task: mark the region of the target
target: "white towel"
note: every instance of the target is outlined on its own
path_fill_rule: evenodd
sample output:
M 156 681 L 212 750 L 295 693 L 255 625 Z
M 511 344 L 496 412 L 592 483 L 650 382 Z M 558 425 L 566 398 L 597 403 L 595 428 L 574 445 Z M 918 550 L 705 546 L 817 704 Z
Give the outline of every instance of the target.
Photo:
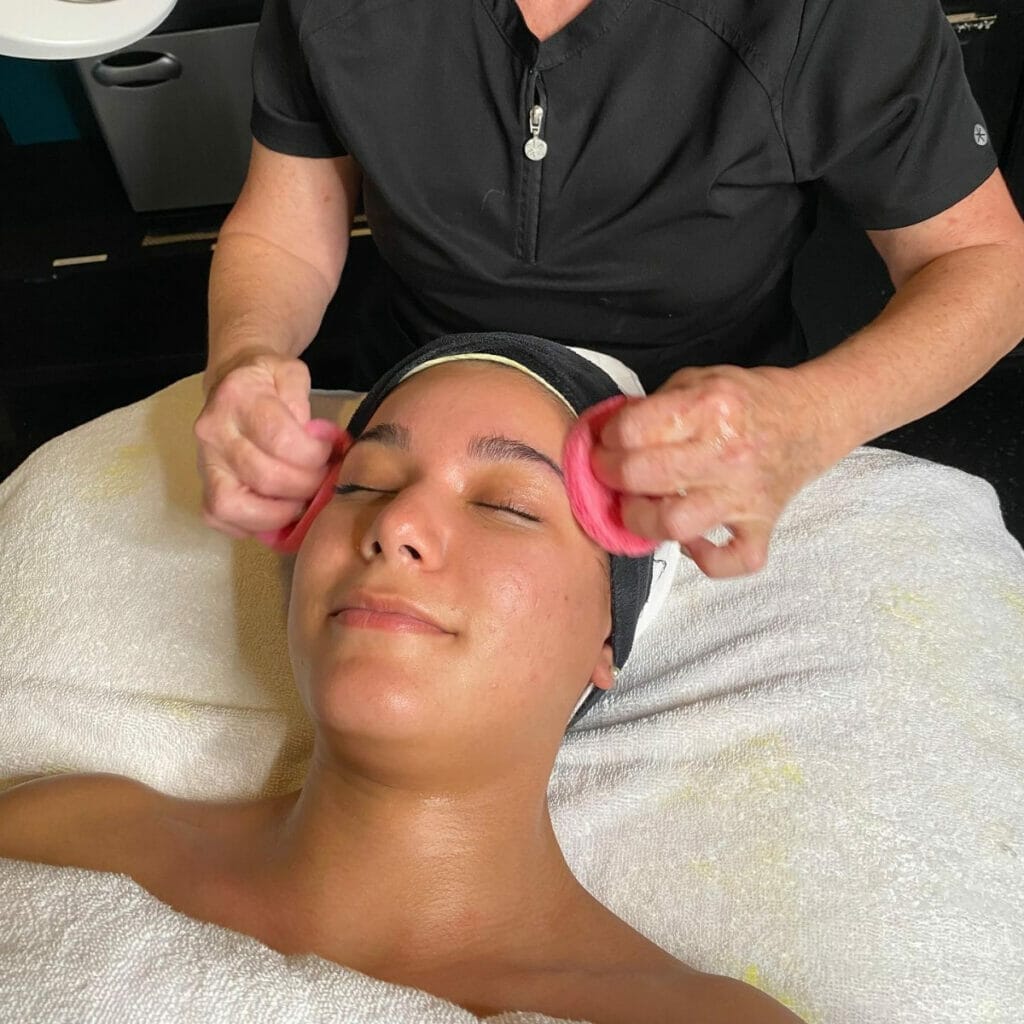
M 743 979 L 765 990 L 811 1024 L 1020 1024 L 1024 995 L 1024 552 L 1003 527 L 993 489 L 978 477 L 895 453 L 864 447 L 803 491 L 783 514 L 765 571 L 741 580 L 708 580 L 684 558 L 667 601 L 612 692 L 565 738 L 550 785 L 552 817 L 569 863 L 584 885 L 632 926 L 697 968 Z M 0 487 L 0 778 L 43 771 L 120 771 L 176 795 L 215 798 L 281 792 L 302 779 L 311 736 L 292 690 L 284 640 L 285 564 L 252 542 L 232 543 L 201 524 L 190 429 L 201 402 L 196 376 L 46 444 Z M 253 1020 L 456 1021 L 473 1018 L 453 1005 L 310 958 L 289 961 L 244 936 L 182 918 L 121 877 L 4 862 L 0 881 L 0 1018 L 22 1021 Z
M 270 1024 L 471 1024 L 480 1018 L 452 1003 L 414 988 L 387 983 L 314 956 L 286 957 L 247 936 L 177 914 L 123 876 L 0 860 L 0 1009 L 0 1019 L 9 1024 L 248 1024 L 259 1022 Z M 554 1019 L 537 1013 L 510 1012 L 486 1018 L 489 1024 L 544 1024 Z

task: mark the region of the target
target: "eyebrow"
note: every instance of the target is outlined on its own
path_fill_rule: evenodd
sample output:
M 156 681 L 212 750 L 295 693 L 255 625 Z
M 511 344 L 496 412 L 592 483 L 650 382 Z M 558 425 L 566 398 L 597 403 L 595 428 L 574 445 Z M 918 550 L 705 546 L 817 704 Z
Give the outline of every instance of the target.
M 498 435 L 472 437 L 467 446 L 467 453 L 474 459 L 493 462 L 507 462 L 522 461 L 543 464 L 555 473 L 564 486 L 564 475 L 560 466 L 546 455 L 524 442 Z M 381 423 L 362 433 L 353 443 L 373 442 L 405 451 L 410 449 L 411 436 L 408 428 L 395 423 Z
M 376 442 L 389 447 L 399 448 L 404 451 L 408 451 L 410 446 L 410 435 L 407 428 L 391 423 L 382 423 L 365 431 L 354 440 L 353 444 L 368 441 Z
M 524 442 L 501 436 L 479 436 L 472 438 L 467 446 L 467 453 L 474 458 L 487 461 L 524 461 L 542 464 L 550 468 L 564 485 L 564 475 L 561 469 L 551 458 Z

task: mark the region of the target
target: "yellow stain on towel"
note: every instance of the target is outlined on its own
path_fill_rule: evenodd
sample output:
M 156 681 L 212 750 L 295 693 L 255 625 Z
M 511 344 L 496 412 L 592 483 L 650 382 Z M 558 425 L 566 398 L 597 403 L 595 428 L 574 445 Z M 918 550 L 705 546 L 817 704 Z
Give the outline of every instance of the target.
M 753 737 L 744 745 L 748 748 L 739 760 L 739 768 L 749 772 L 749 787 L 753 792 L 766 795 L 778 792 L 789 784 L 802 785 L 805 780 L 799 765 L 795 762 L 787 759 L 790 753 L 788 746 L 778 733 L 771 733 Z
M 726 788 L 725 773 L 744 797 L 759 798 L 774 795 L 786 789 L 806 784 L 800 764 L 793 760 L 790 746 L 779 733 L 771 732 L 747 738 L 727 748 L 716 757 L 716 762 L 725 762 L 725 772 L 708 765 L 715 778 L 714 790 L 706 782 L 696 785 L 689 781 L 664 799 L 664 804 L 673 805 L 678 803 L 719 804 L 723 797 L 722 789 Z
M 1003 584 L 978 594 L 982 608 L 990 608 L 995 597 L 1006 605 L 1009 615 L 992 608 L 983 620 L 976 616 L 965 595 L 937 590 L 932 599 L 896 589 L 890 592 L 889 600 L 876 606 L 889 612 L 893 618 L 880 617 L 878 638 L 891 662 L 881 681 L 886 696 L 899 701 L 905 693 L 912 694 L 916 702 L 927 698 L 932 714 L 941 714 L 989 755 L 1005 756 L 1014 762 L 1019 756 L 1019 740 L 1011 717 L 992 714 L 986 700 L 979 703 L 971 688 L 963 686 L 963 680 L 983 672 L 986 677 L 1014 686 L 1024 686 L 1024 670 L 1010 648 L 993 639 L 1005 630 L 1013 631 L 1017 611 L 1024 611 L 1024 597 L 1017 588 Z M 910 622 L 917 628 L 909 629 L 900 622 Z
M 920 627 L 924 625 L 928 617 L 928 613 L 934 611 L 934 605 L 930 600 L 918 594 L 897 589 L 892 592 L 889 599 L 882 607 L 894 617 L 915 626 Z
M 975 1004 L 969 1018 L 973 1024 L 1004 1024 L 1010 1019 L 1007 1015 L 1007 1007 L 1005 1003 L 999 1003 L 992 999 L 986 998 Z
M 755 839 L 744 851 L 744 869 L 763 879 L 765 870 L 769 870 L 777 890 L 784 884 L 789 884 L 793 879 L 788 848 L 783 843 L 760 839 Z M 742 881 L 736 865 L 720 862 L 706 858 L 698 857 L 689 859 L 688 865 L 695 876 L 704 882 L 716 885 L 726 889 L 737 887 L 744 890 L 747 884 Z
M 86 497 L 108 499 L 129 496 L 141 490 L 145 483 L 144 472 L 148 461 L 155 453 L 154 445 L 145 443 L 117 446 L 110 462 L 103 468 L 91 487 L 86 490 Z
M 721 878 L 721 870 L 715 862 L 704 858 L 694 858 L 690 860 L 689 865 L 695 875 L 708 882 L 718 882 Z
M 937 679 L 940 673 L 952 673 L 954 669 L 951 659 L 957 656 L 957 649 L 947 641 L 951 631 L 962 617 L 955 595 L 938 594 L 938 602 L 921 594 L 895 588 L 881 596 L 876 608 L 880 613 L 877 618 L 879 640 L 897 667 L 891 674 L 894 680 L 899 679 L 903 685 L 918 689 L 922 676 Z M 971 649 L 965 636 L 965 649 Z
M 1010 608 L 1024 615 L 1024 592 L 1007 589 L 1001 595 Z
M 187 722 L 193 720 L 197 714 L 197 707 L 195 703 L 182 699 L 163 697 L 151 697 L 153 705 L 165 711 L 172 717 L 180 721 Z
M 785 1006 L 808 1024 L 818 1024 L 822 1019 L 818 1013 L 799 999 L 791 995 L 774 989 L 766 984 L 757 965 L 749 963 L 743 971 L 741 980 L 767 994 Z
M 771 731 L 750 736 L 726 747 L 695 767 L 690 779 L 662 802 L 663 811 L 707 822 L 719 821 L 706 843 L 688 848 L 680 860 L 693 888 L 716 890 L 718 898 L 748 906 L 743 900 L 766 907 L 773 940 L 782 951 L 800 947 L 802 870 L 794 861 L 793 850 L 802 848 L 800 821 L 788 809 L 799 805 L 807 781 L 790 743 L 781 732 Z M 743 978 L 799 1014 L 807 1024 L 824 1024 L 820 1012 L 785 992 L 773 991 L 765 982 L 756 964 L 747 965 Z M 744 967 L 743 961 L 718 965 L 717 971 L 737 978 Z

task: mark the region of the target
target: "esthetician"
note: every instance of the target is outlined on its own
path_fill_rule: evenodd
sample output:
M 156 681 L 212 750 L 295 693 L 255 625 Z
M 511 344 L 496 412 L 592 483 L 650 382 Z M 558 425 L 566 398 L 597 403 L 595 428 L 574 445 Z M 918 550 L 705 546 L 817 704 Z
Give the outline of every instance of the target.
M 345 262 L 351 219 L 359 194 L 390 277 L 391 316 L 380 332 L 400 333 L 408 351 L 445 332 L 512 330 L 604 351 L 634 367 L 651 394 L 611 419 L 592 460 L 599 477 L 625 493 L 624 522 L 637 534 L 680 541 L 705 574 L 721 578 L 757 571 L 765 562 L 773 526 L 793 494 L 857 446 L 945 404 L 977 380 L 1024 335 L 1024 227 L 999 173 L 985 121 L 968 89 L 956 40 L 936 0 L 397 0 L 267 0 L 254 52 L 253 157 L 244 190 L 220 233 L 211 275 L 207 403 L 196 425 L 207 522 L 235 537 L 272 529 L 296 519 L 324 474 L 329 445 L 305 434 L 310 378 L 300 355 L 315 335 Z M 832 350 L 811 360 L 790 300 L 792 261 L 813 228 L 818 189 L 831 193 L 866 231 L 887 265 L 897 292 L 880 316 Z M 701 535 L 726 525 L 733 539 L 718 548 Z

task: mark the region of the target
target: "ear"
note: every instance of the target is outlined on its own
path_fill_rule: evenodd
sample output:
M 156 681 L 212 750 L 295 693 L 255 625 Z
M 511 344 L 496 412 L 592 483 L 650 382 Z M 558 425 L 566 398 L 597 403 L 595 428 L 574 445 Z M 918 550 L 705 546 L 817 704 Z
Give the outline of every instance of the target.
M 615 684 L 613 669 L 614 665 L 612 647 L 606 642 L 602 648 L 598 661 L 591 675 L 591 680 L 595 686 L 603 690 L 611 690 Z

